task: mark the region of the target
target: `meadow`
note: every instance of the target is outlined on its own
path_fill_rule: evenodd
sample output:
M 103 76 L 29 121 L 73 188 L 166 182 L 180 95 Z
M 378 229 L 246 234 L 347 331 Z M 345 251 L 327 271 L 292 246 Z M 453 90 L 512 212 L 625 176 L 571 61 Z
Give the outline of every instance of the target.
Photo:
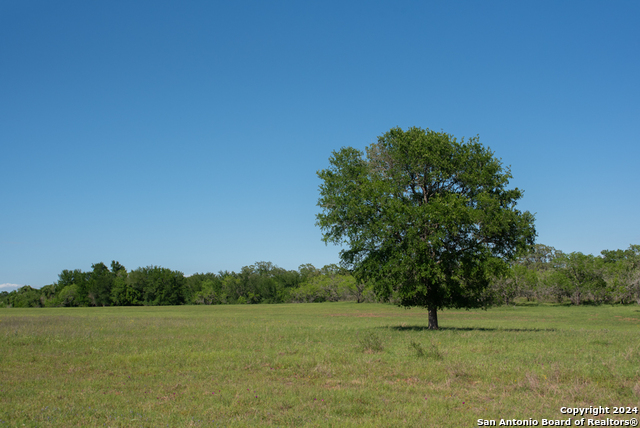
M 444 310 L 439 313 L 441 331 L 427 331 L 427 310 L 398 308 L 392 305 L 343 303 L 147 307 L 0 309 L 0 427 L 129 427 L 362 426 L 478 427 L 477 419 L 567 419 L 560 407 L 619 406 L 640 407 L 640 306 L 516 306 L 479 310 Z M 606 416 L 629 420 L 638 414 Z

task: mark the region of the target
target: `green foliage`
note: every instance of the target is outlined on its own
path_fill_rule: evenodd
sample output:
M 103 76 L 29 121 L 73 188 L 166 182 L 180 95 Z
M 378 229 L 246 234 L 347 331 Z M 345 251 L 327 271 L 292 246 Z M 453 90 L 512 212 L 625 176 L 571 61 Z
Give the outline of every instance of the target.
M 114 306 L 138 306 L 143 304 L 142 297 L 143 290 L 142 289 L 142 285 L 134 283 L 130 278 L 126 271 L 119 271 L 115 278 L 111 294 L 111 299 Z
M 207 305 L 218 304 L 222 304 L 226 303 L 226 295 L 224 292 L 222 287 L 223 283 L 220 278 L 215 277 L 211 279 L 208 278 L 201 282 L 199 291 L 195 292 L 191 300 L 192 304 L 202 304 Z
M 506 275 L 494 280 L 491 289 L 494 302 L 500 304 L 511 304 L 523 298 L 528 301 L 569 303 L 573 305 L 610 303 L 640 303 L 640 246 L 632 245 L 626 250 L 603 251 L 601 256 L 586 255 L 578 252 L 566 254 L 551 247 L 536 244 L 530 253 L 522 255 L 514 262 Z
M 558 293 L 553 287 L 547 288 L 543 286 L 551 272 L 555 271 L 561 264 L 560 259 L 564 253 L 551 247 L 536 243 L 530 250 L 513 261 L 509 270 L 501 276 L 494 278 L 490 292 L 494 303 L 510 305 L 515 303 L 516 298 L 524 297 L 529 301 L 551 294 L 557 299 Z
M 509 261 L 533 244 L 535 233 L 532 213 L 516 210 L 516 204 L 523 194 L 519 189 L 506 189 L 512 174 L 475 138 L 459 142 L 449 134 L 414 128 L 405 131 L 396 127 L 379 138 L 377 142 L 367 148 L 366 156 L 359 150 L 347 146 L 330 157 L 330 168 L 317 172 L 321 180 L 319 204 L 323 211 L 317 215 L 317 224 L 322 228 L 324 241 L 348 246 L 340 254 L 343 265 L 351 270 L 358 280 L 373 282 L 376 293 L 385 301 L 396 295 L 402 307 L 419 306 L 429 308 L 437 325 L 436 309 L 447 307 L 477 307 L 486 305 L 484 298 L 491 279 L 507 270 Z
M 128 282 L 132 289 L 130 294 L 139 294 L 141 303 L 145 305 L 179 305 L 185 303 L 185 292 L 184 285 L 186 281 L 182 272 L 174 271 L 169 269 L 156 266 L 148 266 L 143 268 L 139 268 L 129 273 Z
M 59 293 L 65 288 L 72 285 L 76 285 L 76 294 L 74 306 L 88 306 L 89 302 L 88 296 L 89 290 L 89 280 L 90 272 L 83 272 L 79 269 L 71 270 L 64 269 L 59 275 L 59 279 L 55 286 Z
M 114 283 L 115 276 L 104 263 L 100 262 L 92 265 L 92 271 L 88 279 L 87 294 L 87 298 L 91 306 L 109 306 L 111 303 L 111 293 Z
M 324 273 L 311 264 L 304 264 L 299 266 L 298 270 L 300 277 L 300 281 L 303 282 L 307 281 L 314 277 L 315 277 Z
M 592 255 L 585 255 L 578 252 L 568 254 L 564 255 L 559 258 L 560 267 L 555 272 L 554 277 L 562 295 L 568 297 L 574 305 L 580 305 L 586 300 L 591 300 L 597 303 L 603 303 L 606 299 L 606 282 L 603 276 L 603 270 L 604 266 L 602 258 L 596 257 Z
M 5 305 L 9 307 L 19 308 L 40 307 L 44 306 L 44 298 L 40 291 L 27 285 L 26 285 L 18 289 L 10 292 L 6 296 Z
M 104 263 L 94 263 L 90 272 L 78 270 L 63 270 L 57 283 L 38 290 L 29 289 L 32 304 L 43 306 L 106 306 L 171 305 L 192 304 L 201 305 L 279 303 L 295 301 L 308 301 L 371 300 L 371 296 L 364 284 L 357 283 L 349 273 L 335 265 L 329 265 L 319 269 L 310 264 L 301 265 L 298 271 L 285 270 L 269 262 L 258 262 L 253 265 L 243 267 L 240 272 L 197 273 L 187 278 L 180 272 L 156 266 L 139 268 L 129 272 L 118 262 L 112 261 L 110 270 Z M 8 293 L 0 300 L 0 304 L 12 306 L 16 303 L 22 306 L 28 305 L 25 288 L 16 300 L 17 293 Z
M 224 278 L 222 285 L 227 299 L 231 303 L 247 303 L 251 304 L 264 303 L 278 303 L 288 301 L 289 289 L 296 286 L 299 282 L 299 274 L 296 272 L 290 272 L 276 266 L 269 262 L 257 262 L 256 264 L 243 267 L 239 273 L 235 274 L 231 274 Z
M 538 280 L 538 275 L 536 271 L 528 268 L 520 264 L 514 264 L 508 271 L 501 276 L 494 279 L 491 288 L 492 298 L 495 303 L 507 305 L 514 304 L 517 297 L 525 296 L 530 297 L 533 292 L 536 288 Z
M 640 305 L 640 245 L 632 245 L 626 250 L 602 251 L 602 255 L 604 263 L 604 274 L 613 300 L 623 303 L 636 303 Z
M 51 304 L 48 306 L 53 306 L 70 307 L 79 306 L 79 297 L 78 286 L 74 283 L 63 288 L 60 292 L 56 298 L 51 300 Z
M 194 304 L 216 304 L 214 303 L 206 303 L 201 296 L 197 296 L 207 287 L 206 295 L 214 290 L 216 294 L 220 294 L 222 285 L 222 279 L 226 273 L 222 272 L 218 275 L 208 272 L 210 273 L 197 273 L 190 276 L 185 279 L 185 296 L 186 302 L 190 302 Z
M 334 275 L 317 275 L 308 280 L 299 287 L 292 291 L 291 297 L 293 302 L 301 303 L 324 302 L 334 302 L 347 300 L 354 295 L 356 279 L 349 275 Z
M 45 300 L 46 301 L 55 297 L 57 288 L 56 284 L 48 284 L 50 285 L 46 285 L 39 289 L 40 295 L 41 293 L 41 298 Z
M 241 272 L 197 273 L 187 278 L 180 272 L 155 266 L 140 268 L 130 272 L 118 262 L 112 261 L 110 269 L 103 263 L 94 263 L 91 271 L 64 270 L 60 273 L 58 282 L 36 289 L 26 286 L 14 291 L 0 293 L 0 307 L 47 307 L 167 305 L 193 304 L 200 305 L 276 303 L 293 302 L 297 303 L 346 301 L 371 302 L 376 299 L 372 282 L 359 281 L 349 270 L 334 264 L 318 268 L 310 264 L 301 265 L 297 270 L 286 270 L 267 262 L 259 262 L 242 268 Z M 626 250 L 603 251 L 601 257 L 574 253 L 566 255 L 552 247 L 536 244 L 530 252 L 521 254 L 502 275 L 492 278 L 491 285 L 481 297 L 482 302 L 511 305 L 523 303 L 523 299 L 533 304 L 537 302 L 562 302 L 576 305 L 610 303 L 640 303 L 640 245 L 632 245 Z

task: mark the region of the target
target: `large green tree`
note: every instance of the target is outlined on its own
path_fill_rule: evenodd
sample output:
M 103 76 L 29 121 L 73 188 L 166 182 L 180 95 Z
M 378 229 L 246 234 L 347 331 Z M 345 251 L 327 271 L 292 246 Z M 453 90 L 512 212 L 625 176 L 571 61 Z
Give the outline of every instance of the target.
M 351 269 L 358 280 L 372 282 L 377 295 L 384 299 L 397 298 L 400 305 L 407 307 L 418 306 L 428 308 L 430 329 L 438 329 L 437 310 L 446 307 L 464 308 L 479 307 L 486 304 L 486 290 L 492 277 L 506 270 L 510 261 L 533 245 L 535 236 L 534 215 L 516 210 L 516 203 L 522 196 L 522 190 L 507 188 L 511 173 L 491 151 L 480 144 L 477 137 L 458 142 L 451 134 L 413 127 L 405 131 L 399 128 L 391 129 L 366 149 L 366 154 L 354 148 L 346 147 L 332 154 L 329 168 L 317 172 L 321 180 L 319 204 L 323 211 L 317 215 L 317 224 L 322 228 L 324 241 L 347 246 L 340 253 L 342 264 Z

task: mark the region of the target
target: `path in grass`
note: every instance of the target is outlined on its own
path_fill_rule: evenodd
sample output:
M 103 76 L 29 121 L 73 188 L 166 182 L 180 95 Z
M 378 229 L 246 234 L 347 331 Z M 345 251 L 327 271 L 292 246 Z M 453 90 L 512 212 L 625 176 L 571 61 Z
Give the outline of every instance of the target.
M 185 426 L 477 426 L 477 419 L 566 419 L 560 407 L 617 406 L 639 406 L 640 389 L 640 308 L 636 306 L 498 308 L 487 311 L 446 310 L 440 313 L 441 331 L 427 331 L 427 311 L 376 304 L 329 303 L 309 304 L 106 308 L 0 309 L 0 426 L 180 427 Z M 628 419 L 639 415 L 617 415 L 617 419 Z

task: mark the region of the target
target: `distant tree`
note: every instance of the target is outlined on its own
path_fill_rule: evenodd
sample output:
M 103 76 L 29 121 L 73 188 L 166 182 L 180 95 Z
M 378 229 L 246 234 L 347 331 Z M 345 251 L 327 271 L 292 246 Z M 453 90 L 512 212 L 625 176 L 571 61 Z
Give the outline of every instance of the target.
M 111 294 L 112 303 L 116 306 L 139 306 L 144 304 L 143 297 L 143 292 L 144 282 L 136 282 L 140 277 L 133 272 L 125 276 L 123 275 L 116 277 Z
M 491 289 L 492 297 L 495 303 L 507 305 L 515 304 L 515 299 L 524 295 L 530 295 L 535 284 L 536 280 L 536 272 L 520 264 L 514 263 L 511 267 L 505 274 L 494 279 Z
M 47 303 L 55 298 L 56 292 L 56 284 L 51 284 L 43 286 L 39 289 L 41 306 L 48 306 Z
M 8 294 L 7 298 L 8 302 L 8 306 L 18 308 L 40 307 L 44 306 L 41 300 L 41 295 L 40 291 L 28 285 L 25 285 L 16 290 L 14 290 Z
M 291 292 L 292 301 L 298 303 L 309 303 L 332 302 L 351 300 L 356 294 L 355 285 L 356 281 L 354 277 L 350 275 L 318 275 L 312 277 Z
M 126 272 L 126 268 L 121 264 L 117 261 L 113 260 L 111 263 L 111 271 L 113 274 L 117 274 L 120 272 Z
M 220 273 L 220 277 L 222 281 L 222 289 L 228 303 L 252 304 L 263 303 L 280 303 L 289 301 L 291 290 L 296 287 L 301 281 L 301 275 L 298 271 L 288 270 L 279 267 L 270 262 L 256 262 L 255 264 L 242 267 L 241 271 L 237 273 Z M 309 268 L 310 264 L 304 268 L 305 269 Z
M 553 281 L 548 281 L 548 277 L 558 266 L 558 259 L 563 253 L 552 247 L 540 244 L 534 244 L 529 251 L 520 255 L 517 259 L 511 262 L 510 267 L 506 274 L 493 280 L 491 291 L 496 304 L 515 304 L 515 298 L 525 298 L 530 301 L 536 298 L 540 299 L 548 298 L 549 295 L 556 296 L 558 292 Z
M 534 244 L 529 251 L 525 253 L 520 257 L 518 258 L 517 263 L 531 269 L 534 269 L 538 271 L 544 271 L 556 268 L 558 264 L 557 262 L 558 258 L 563 255 L 562 251 L 557 250 L 553 247 L 541 244 Z
M 333 264 L 329 264 L 320 269 L 322 275 L 332 278 L 335 281 L 337 277 L 344 283 L 351 296 L 356 299 L 357 304 L 365 301 L 365 291 L 369 288 L 368 284 L 363 281 L 355 280 L 349 271 L 343 267 Z
M 79 306 L 79 297 L 78 286 L 74 283 L 63 288 L 60 292 L 55 302 L 55 306 L 70 307 Z
M 0 307 L 7 307 L 9 304 L 9 292 L 7 291 L 3 291 L 1 292 L 0 293 Z
M 104 263 L 100 262 L 92 265 L 92 271 L 89 275 L 87 287 L 87 298 L 91 306 L 111 306 L 111 292 L 114 285 L 115 276 Z
M 145 305 L 181 305 L 185 303 L 185 279 L 183 273 L 178 271 L 173 271 L 169 269 L 156 266 L 148 266 L 143 268 L 139 268 L 129 273 L 128 283 L 131 287 L 132 292 L 140 292 L 140 302 Z
M 67 286 L 75 285 L 74 293 L 73 306 L 89 306 L 89 301 L 88 297 L 89 289 L 89 281 L 90 273 L 81 271 L 80 269 L 70 270 L 64 269 L 59 275 L 59 279 L 56 284 L 57 293 L 61 293 Z
M 270 262 L 257 262 L 246 269 L 243 268 L 242 273 L 243 280 L 247 283 L 247 287 L 249 291 L 247 297 L 249 303 L 278 303 L 278 298 L 279 284 L 277 279 L 280 269 Z
M 308 264 L 303 264 L 298 267 L 299 276 L 300 278 L 300 282 L 304 282 L 313 277 L 321 274 L 321 271 L 311 264 L 307 263 Z
M 535 234 L 533 214 L 516 210 L 516 203 L 523 196 L 519 189 L 507 189 L 511 173 L 491 151 L 480 144 L 477 137 L 460 143 L 450 134 L 417 128 L 403 129 L 393 128 L 366 149 L 366 158 L 361 151 L 350 147 L 334 152 L 330 159 L 330 168 L 317 172 L 321 180 L 319 204 L 323 211 L 317 217 L 317 224 L 322 228 L 324 241 L 348 246 L 340 254 L 343 266 L 349 268 L 360 282 L 372 281 L 379 297 L 386 299 L 397 296 L 400 305 L 428 307 L 430 329 L 438 329 L 437 310 L 446 307 L 476 307 L 486 305 L 483 297 L 492 277 L 505 272 L 510 261 L 533 245 Z
M 181 305 L 185 303 L 185 290 L 184 286 L 186 281 L 182 272 L 177 271 L 173 271 L 169 269 L 162 268 L 155 271 L 155 279 L 157 286 L 158 297 L 155 304 L 162 305 Z
M 627 250 L 605 250 L 601 252 L 604 264 L 605 278 L 616 302 L 627 303 L 635 302 L 640 305 L 640 245 L 631 245 Z
M 561 264 L 556 271 L 555 276 L 560 288 L 571 301 L 575 305 L 580 305 L 590 299 L 596 303 L 600 303 L 606 300 L 606 281 L 604 280 L 603 259 L 590 254 L 588 255 L 578 252 L 574 252 L 564 255 L 559 259 Z
M 214 304 L 219 300 L 226 300 L 226 298 L 222 298 L 222 278 L 214 273 L 208 272 L 210 273 L 197 273 L 185 278 L 185 301 L 196 304 Z M 210 299 L 212 303 L 206 303 L 201 294 L 201 292 L 209 293 L 214 292 L 217 296 Z
M 110 298 L 112 305 L 117 306 L 132 306 L 141 305 L 140 299 L 141 295 L 140 291 L 135 289 L 129 282 L 128 273 L 125 267 L 116 261 L 112 261 L 111 266 L 111 272 L 113 276 L 113 284 L 111 289 Z
M 329 264 L 324 266 L 319 270 L 319 274 L 326 275 L 344 275 L 349 273 L 350 272 L 346 269 L 338 265 L 334 264 Z

